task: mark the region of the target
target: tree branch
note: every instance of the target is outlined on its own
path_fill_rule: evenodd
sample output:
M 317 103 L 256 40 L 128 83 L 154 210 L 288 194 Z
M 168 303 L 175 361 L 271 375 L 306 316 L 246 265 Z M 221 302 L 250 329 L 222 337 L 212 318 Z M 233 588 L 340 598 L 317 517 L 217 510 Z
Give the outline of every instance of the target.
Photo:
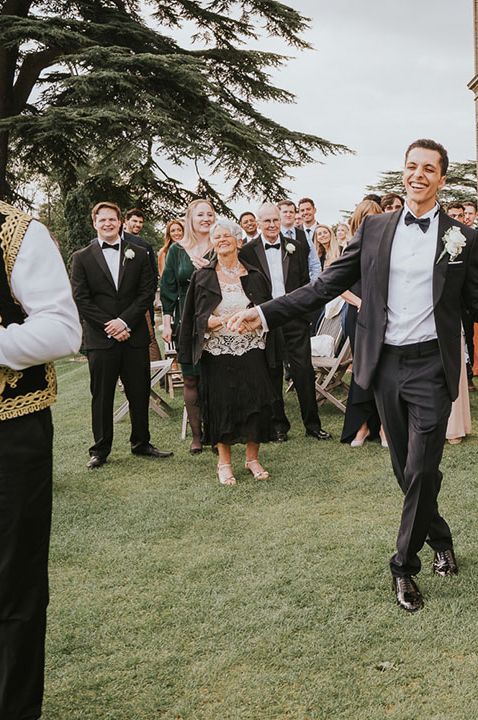
M 12 114 L 20 114 L 24 109 L 32 90 L 38 79 L 43 69 L 50 66 L 60 57 L 65 53 L 60 48 L 49 48 L 38 52 L 27 55 L 24 59 L 12 91 Z

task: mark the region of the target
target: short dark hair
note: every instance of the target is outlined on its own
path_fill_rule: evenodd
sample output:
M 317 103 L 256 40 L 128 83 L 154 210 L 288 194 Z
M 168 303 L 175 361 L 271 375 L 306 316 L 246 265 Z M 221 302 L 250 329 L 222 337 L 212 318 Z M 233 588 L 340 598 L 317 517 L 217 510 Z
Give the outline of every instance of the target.
M 301 204 L 306 203 L 310 203 L 315 209 L 315 204 L 313 200 L 311 198 L 307 197 L 302 197 L 298 202 L 298 206 L 299 208 Z
M 417 148 L 422 148 L 436 151 L 440 156 L 440 163 L 442 174 L 442 176 L 445 176 L 448 170 L 449 160 L 447 152 L 443 145 L 431 139 L 422 139 L 417 140 L 410 144 L 405 153 L 405 164 L 411 150 Z
M 461 202 L 457 201 L 456 201 L 449 203 L 447 206 L 447 212 L 451 209 L 460 209 L 464 211 L 464 206 Z
M 370 201 L 374 202 L 379 205 L 381 204 L 381 196 L 375 193 L 369 193 L 361 200 L 364 201 Z
M 384 195 L 383 195 L 381 199 L 380 204 L 383 210 L 384 209 L 389 205 L 391 205 L 395 199 L 397 199 L 401 202 L 402 208 L 404 205 L 404 201 L 403 197 L 396 193 L 388 193 Z
M 281 199 L 277 204 L 278 209 L 288 206 L 286 207 L 293 206 L 296 212 L 297 210 L 295 203 L 292 200 L 288 199 Z
M 130 217 L 136 216 L 142 218 L 144 221 L 145 217 L 144 214 L 142 210 L 138 208 L 132 208 L 125 213 L 125 220 L 128 220 L 132 218 Z
M 473 207 L 475 210 L 475 212 L 478 208 L 478 205 L 476 199 L 471 198 L 464 201 L 463 200 L 463 205 L 464 207 L 468 205 Z
M 251 211 L 246 211 L 242 213 L 241 214 L 239 218 L 239 224 L 245 216 L 250 215 L 256 219 L 256 218 L 255 214 Z

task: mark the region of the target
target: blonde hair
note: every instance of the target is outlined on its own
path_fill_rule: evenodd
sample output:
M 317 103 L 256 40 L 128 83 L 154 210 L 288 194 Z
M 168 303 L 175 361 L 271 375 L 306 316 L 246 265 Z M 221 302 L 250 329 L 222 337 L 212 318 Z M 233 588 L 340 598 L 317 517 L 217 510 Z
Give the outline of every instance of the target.
M 216 217 L 215 210 L 211 202 L 206 199 L 199 199 L 192 201 L 188 206 L 184 218 L 184 232 L 182 244 L 186 247 L 192 248 L 199 243 L 199 239 L 193 228 L 193 220 L 194 210 L 201 204 L 205 204 L 209 206 L 213 212 L 213 222 L 215 222 Z
M 371 215 L 382 214 L 383 211 L 379 204 L 371 200 L 363 200 L 356 206 L 355 210 L 350 219 L 350 231 L 352 236 L 354 235 L 365 217 Z
M 339 241 L 337 239 L 339 246 L 343 250 L 351 239 L 350 227 L 349 226 L 346 222 L 339 222 L 336 226 L 335 231 L 336 235 L 338 230 L 341 227 L 345 229 L 346 233 L 345 242 L 341 245 Z
M 336 260 L 340 256 L 341 252 L 336 236 L 331 227 L 324 224 L 317 224 L 314 234 L 314 244 L 319 258 L 324 257 L 324 267 L 329 265 Z M 317 232 L 320 228 L 324 228 L 329 232 L 330 238 L 329 248 L 326 248 L 318 239 Z

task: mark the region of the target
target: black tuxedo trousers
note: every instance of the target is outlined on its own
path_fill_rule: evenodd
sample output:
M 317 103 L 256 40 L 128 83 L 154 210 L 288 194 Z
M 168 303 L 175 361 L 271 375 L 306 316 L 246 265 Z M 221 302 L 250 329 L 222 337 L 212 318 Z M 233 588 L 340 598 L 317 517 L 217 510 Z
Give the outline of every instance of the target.
M 445 440 L 447 423 L 451 408 L 451 401 L 437 340 L 403 347 L 384 346 L 374 380 L 373 388 L 380 417 L 384 427 L 389 446 L 394 473 L 404 494 L 404 499 L 397 541 L 397 550 L 389 563 L 393 576 L 410 576 L 419 572 L 421 565 L 418 553 L 426 541 L 436 551 L 453 548 L 452 539 L 448 524 L 439 514 L 437 500 L 441 485 L 442 475 L 439 469 Z
M 0 543 L 2 550 L 2 560 L 0 567 L 0 720 L 33 720 L 41 716 L 44 678 L 44 652 L 48 598 L 48 559 L 52 501 L 52 448 L 53 430 L 50 410 L 46 409 L 0 423 Z
M 315 374 L 311 362 L 310 339 L 310 327 L 308 322 L 299 320 L 287 323 L 280 330 L 282 337 L 283 358 L 287 360 L 289 364 L 290 374 L 293 381 L 300 407 L 302 420 L 306 430 L 316 431 L 321 429 L 321 423 L 318 411 L 315 388 Z M 278 363 L 276 367 L 270 368 L 270 372 L 276 397 L 273 407 L 273 426 L 276 431 L 287 432 L 291 425 L 285 413 L 283 397 L 283 365 Z
M 89 454 L 105 458 L 110 454 L 113 438 L 113 416 L 114 398 L 117 381 L 121 379 L 128 402 L 131 422 L 131 431 L 130 440 L 132 448 L 149 443 L 150 438 L 148 413 L 149 409 L 150 367 L 148 346 L 142 347 L 133 347 L 126 342 L 116 342 L 111 348 L 90 350 L 87 351 L 90 373 L 90 386 L 92 397 L 92 424 L 94 443 L 89 449 Z

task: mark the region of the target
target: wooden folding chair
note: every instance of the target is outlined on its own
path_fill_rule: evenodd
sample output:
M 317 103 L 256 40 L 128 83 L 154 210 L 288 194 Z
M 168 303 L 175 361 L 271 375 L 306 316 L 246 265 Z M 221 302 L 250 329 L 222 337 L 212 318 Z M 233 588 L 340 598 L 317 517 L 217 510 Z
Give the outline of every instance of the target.
M 318 403 L 323 404 L 327 399 L 345 414 L 345 402 L 337 396 L 336 391 L 340 389 L 348 391 L 349 386 L 344 382 L 343 378 L 351 361 L 352 357 L 349 339 L 344 339 L 340 314 L 330 318 L 323 318 L 317 332 L 317 336 L 331 336 L 334 340 L 333 347 L 334 355 L 329 357 L 317 356 L 312 355 L 312 364 L 316 375 L 315 384 Z
M 173 362 L 173 358 L 150 362 L 151 370 L 150 392 L 149 407 L 161 417 L 166 419 L 169 415 L 167 411 L 171 409 L 168 404 L 159 394 L 154 388 L 157 383 L 165 376 Z M 127 399 L 126 399 L 116 411 L 113 416 L 114 422 L 118 422 L 129 411 L 129 404 Z

